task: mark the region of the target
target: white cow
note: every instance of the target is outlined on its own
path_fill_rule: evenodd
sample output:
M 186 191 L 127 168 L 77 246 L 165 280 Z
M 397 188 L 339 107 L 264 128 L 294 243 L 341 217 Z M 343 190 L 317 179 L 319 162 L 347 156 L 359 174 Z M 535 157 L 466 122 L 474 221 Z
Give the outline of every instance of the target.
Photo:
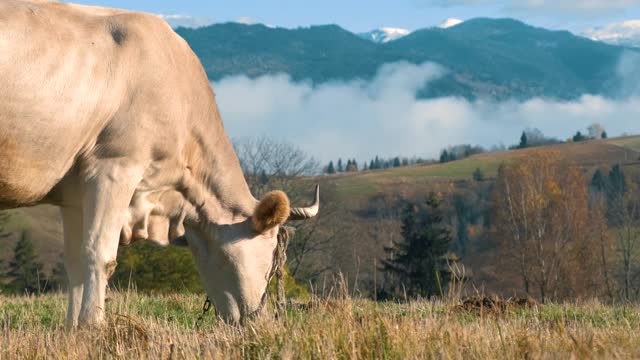
M 186 43 L 162 20 L 155 16 L 119 10 L 37 1 L 1 0 L 0 5 L 0 209 L 46 203 L 61 206 L 65 235 L 64 255 L 69 279 L 68 326 L 99 324 L 104 320 L 105 290 L 108 278 L 114 269 L 118 245 L 137 239 L 149 239 L 164 244 L 185 234 L 207 292 L 222 317 L 234 322 L 260 309 L 265 294 L 279 227 L 287 220 L 313 217 L 318 211 L 318 192 L 313 207 L 290 210 L 288 197 L 283 192 L 272 192 L 259 202 L 251 195 L 232 146 L 225 132 L 208 79 L 198 59 Z

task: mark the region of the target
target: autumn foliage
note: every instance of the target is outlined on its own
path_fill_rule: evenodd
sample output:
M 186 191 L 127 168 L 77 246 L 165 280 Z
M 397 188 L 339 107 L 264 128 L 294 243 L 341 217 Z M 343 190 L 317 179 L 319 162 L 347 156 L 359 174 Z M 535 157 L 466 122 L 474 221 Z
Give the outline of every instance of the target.
M 514 162 L 503 165 L 500 169 L 492 196 L 495 219 L 494 231 L 498 242 L 500 260 L 505 266 L 519 274 L 525 292 L 544 301 L 593 296 L 597 285 L 592 282 L 599 275 L 597 252 L 591 250 L 597 248 L 597 237 L 593 235 L 591 217 L 603 215 L 589 211 L 589 194 L 586 177 L 580 168 L 568 162 L 561 161 L 558 152 L 541 150 Z

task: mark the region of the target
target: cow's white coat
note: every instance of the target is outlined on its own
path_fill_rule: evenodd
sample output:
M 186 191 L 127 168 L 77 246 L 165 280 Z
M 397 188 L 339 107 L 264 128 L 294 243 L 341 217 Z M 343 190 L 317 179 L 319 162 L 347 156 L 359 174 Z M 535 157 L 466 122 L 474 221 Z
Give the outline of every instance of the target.
M 163 20 L 151 15 L 53 2 L 5 0 L 0 3 L 0 165 L 0 209 L 50 202 L 61 207 L 65 235 L 64 256 L 69 279 L 68 325 L 98 324 L 104 321 L 106 283 L 114 267 L 119 243 L 127 244 L 136 239 L 152 240 L 163 245 L 186 234 L 206 289 L 222 317 L 234 321 L 258 309 L 266 288 L 279 226 L 286 218 L 270 213 L 271 206 L 261 213 L 270 227 L 257 232 L 251 217 L 258 203 L 250 193 L 232 146 L 224 130 L 207 77 L 198 59 L 188 46 Z M 281 211 L 288 211 L 288 201 L 282 194 L 270 200 Z

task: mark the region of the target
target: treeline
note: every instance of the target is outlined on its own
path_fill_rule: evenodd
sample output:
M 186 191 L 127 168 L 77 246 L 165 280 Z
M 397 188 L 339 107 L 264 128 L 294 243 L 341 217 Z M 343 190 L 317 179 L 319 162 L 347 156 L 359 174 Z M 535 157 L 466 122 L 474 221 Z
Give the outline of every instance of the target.
M 330 161 L 328 165 L 323 170 L 324 173 L 329 174 L 333 174 L 347 172 L 352 172 L 384 169 L 432 162 L 434 161 L 418 157 L 414 157 L 410 158 L 406 157 L 398 157 L 400 156 L 385 159 L 377 156 L 369 161 L 365 161 L 360 164 L 354 159 L 348 159 L 345 164 L 340 157 L 336 162 Z
M 551 137 L 545 136 L 542 131 L 536 128 L 528 128 L 523 131 L 517 144 L 509 146 L 508 148 L 503 145 L 495 145 L 490 148 L 485 148 L 479 145 L 463 144 L 450 146 L 441 150 L 438 159 L 431 159 L 416 157 L 411 158 L 398 156 L 390 158 L 384 159 L 377 156 L 369 161 L 365 161 L 360 164 L 354 159 L 350 159 L 344 164 L 341 158 L 336 162 L 330 161 L 323 169 L 324 174 L 331 174 L 393 168 L 418 164 L 445 163 L 464 159 L 477 154 L 509 150 L 513 150 L 547 146 L 572 142 L 581 142 L 590 140 L 607 139 L 608 135 L 602 124 L 594 123 L 587 128 L 587 132 L 583 134 L 582 131 L 578 131 L 571 137 L 564 141 Z

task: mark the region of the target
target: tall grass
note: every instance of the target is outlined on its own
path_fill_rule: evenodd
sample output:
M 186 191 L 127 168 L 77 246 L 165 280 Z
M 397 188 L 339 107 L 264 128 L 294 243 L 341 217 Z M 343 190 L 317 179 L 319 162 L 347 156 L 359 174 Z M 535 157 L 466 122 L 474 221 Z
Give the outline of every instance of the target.
M 272 307 L 261 317 L 241 327 L 224 324 L 209 314 L 199 331 L 194 326 L 203 298 L 195 295 L 144 295 L 132 292 L 111 293 L 107 308 L 108 324 L 102 328 L 68 331 L 64 328 L 66 296 L 57 294 L 34 297 L 0 297 L 0 359 L 30 358 L 111 358 L 192 359 L 244 358 L 257 359 L 282 358 L 313 358 L 320 359 L 369 358 L 400 359 L 423 358 L 460 359 L 535 358 L 640 358 L 640 308 L 636 306 L 609 306 L 596 303 L 547 305 L 518 309 L 500 315 L 461 311 L 454 301 L 417 301 L 401 304 L 388 302 L 380 303 L 343 296 L 323 300 L 315 298 L 308 303 L 289 306 L 286 319 L 274 319 Z

